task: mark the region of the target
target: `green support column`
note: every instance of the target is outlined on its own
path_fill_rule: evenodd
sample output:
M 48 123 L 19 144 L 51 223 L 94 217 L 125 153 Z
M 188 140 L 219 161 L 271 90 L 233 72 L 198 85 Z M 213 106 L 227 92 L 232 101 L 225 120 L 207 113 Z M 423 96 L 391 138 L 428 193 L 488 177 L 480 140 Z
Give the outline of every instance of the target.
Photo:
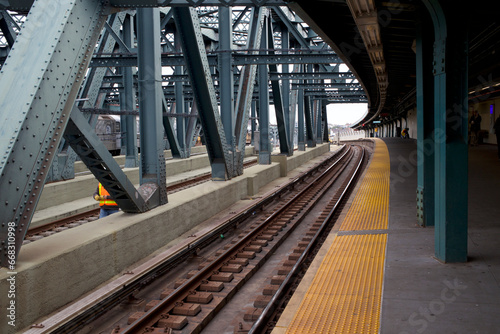
M 166 177 L 165 162 L 163 150 L 163 142 L 162 101 L 163 93 L 161 85 L 161 55 L 159 39 L 160 33 L 160 14 L 158 8 L 139 8 L 137 12 L 138 64 L 138 79 L 140 127 L 140 146 L 141 150 L 140 163 L 140 182 L 141 186 L 147 183 L 158 186 L 151 200 L 156 205 L 167 204 Z
M 306 149 L 305 134 L 304 113 L 305 98 L 304 97 L 304 89 L 300 88 L 298 91 L 298 97 L 297 101 L 298 105 L 298 150 L 301 151 L 305 151 Z
M 175 113 L 179 115 L 176 119 L 176 134 L 179 148 L 182 152 L 186 152 L 186 140 L 185 121 L 185 117 L 181 116 L 186 113 L 185 105 L 183 89 L 183 82 L 179 81 L 174 83 L 175 99 Z M 177 30 L 174 35 L 174 44 L 177 52 L 182 52 L 181 43 L 181 38 Z M 176 75 L 184 75 L 184 70 L 183 66 L 175 66 L 174 73 Z
M 418 152 L 417 221 L 422 226 L 434 226 L 434 217 L 435 213 L 434 206 L 434 164 L 435 159 L 434 138 L 434 78 L 432 74 L 432 60 L 433 50 L 432 48 L 434 40 L 432 32 L 432 26 L 428 14 L 422 11 L 418 22 L 416 48 L 416 72 L 417 76 L 416 80 L 417 98 L 417 148 Z
M 258 66 L 259 82 L 259 127 L 260 135 L 259 142 L 260 146 L 259 153 L 259 164 L 271 164 L 271 150 L 269 134 L 269 106 L 268 69 L 268 65 L 263 64 Z M 262 31 L 261 42 L 261 49 L 260 54 L 267 54 L 266 49 L 268 45 L 268 23 L 269 17 L 266 17 Z
M 467 114 L 468 106 L 467 79 L 468 75 L 466 22 L 467 18 L 463 7 L 442 2 L 425 0 L 424 3 L 430 12 L 434 25 L 435 35 L 434 58 L 434 77 L 435 143 L 435 253 L 438 260 L 446 263 L 467 261 L 468 175 L 468 158 L 467 135 L 468 129 Z
M 135 115 L 123 115 L 121 118 L 123 122 L 121 131 L 123 134 L 125 146 L 125 167 L 128 168 L 138 167 L 139 163 L 137 143 L 137 124 Z M 128 111 L 136 110 L 136 102 L 133 79 L 133 71 L 132 67 L 124 67 L 122 70 L 124 91 L 120 95 L 121 108 Z M 128 48 L 133 48 L 134 37 L 133 16 L 127 15 L 124 20 L 122 34 L 123 32 L 123 41 Z

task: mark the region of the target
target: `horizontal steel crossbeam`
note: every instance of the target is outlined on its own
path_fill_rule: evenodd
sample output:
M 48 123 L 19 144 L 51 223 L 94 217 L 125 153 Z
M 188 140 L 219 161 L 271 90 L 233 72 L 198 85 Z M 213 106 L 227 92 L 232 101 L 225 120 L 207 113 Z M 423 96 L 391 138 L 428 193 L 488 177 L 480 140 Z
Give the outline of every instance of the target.
M 233 53 L 232 58 L 233 64 L 238 66 L 247 65 L 260 65 L 299 64 L 337 64 L 342 63 L 341 59 L 335 54 L 325 52 L 320 54 L 290 54 L 282 55 L 278 54 L 266 55 L 262 55 L 254 54 L 250 55 Z M 124 54 L 120 55 L 112 54 L 114 55 L 94 56 L 89 67 L 128 67 L 137 66 L 137 54 Z M 162 66 L 185 66 L 185 58 L 181 55 L 175 55 L 164 53 L 161 60 Z M 209 66 L 217 66 L 217 55 L 207 55 Z

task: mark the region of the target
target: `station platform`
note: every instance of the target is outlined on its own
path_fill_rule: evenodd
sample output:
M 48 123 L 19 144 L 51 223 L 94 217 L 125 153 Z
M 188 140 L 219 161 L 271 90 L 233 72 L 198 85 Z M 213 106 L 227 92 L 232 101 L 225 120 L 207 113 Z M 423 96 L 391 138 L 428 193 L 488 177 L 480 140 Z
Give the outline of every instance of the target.
M 339 220 L 322 247 L 284 311 L 272 333 L 388 333 L 498 333 L 500 325 L 500 257 L 498 242 L 500 235 L 499 213 L 500 183 L 500 162 L 497 158 L 496 146 L 484 145 L 469 148 L 469 224 L 468 263 L 443 264 L 434 257 L 434 227 L 419 227 L 416 221 L 416 193 L 417 181 L 416 140 L 395 138 L 376 139 L 375 152 L 369 165 L 343 211 Z

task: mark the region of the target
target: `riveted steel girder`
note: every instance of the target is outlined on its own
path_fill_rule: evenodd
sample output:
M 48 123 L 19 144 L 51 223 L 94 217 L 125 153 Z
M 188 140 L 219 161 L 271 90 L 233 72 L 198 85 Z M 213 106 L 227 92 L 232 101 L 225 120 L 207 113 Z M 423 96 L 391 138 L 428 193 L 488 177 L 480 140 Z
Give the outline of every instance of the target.
M 186 60 L 186 68 L 191 80 L 196 102 L 199 110 L 199 115 L 205 136 L 207 151 L 211 163 L 212 171 L 212 178 L 218 180 L 224 180 L 233 176 L 231 172 L 234 169 L 229 165 L 232 159 L 230 159 L 224 131 L 220 117 L 213 83 L 207 59 L 198 16 L 194 8 L 176 7 L 173 9 L 175 22 L 181 37 L 183 53 Z
M 9 47 L 12 47 L 16 38 L 16 34 L 14 30 L 12 22 L 13 23 L 14 22 L 12 18 L 7 11 L 3 10 L 1 11 L 0 12 L 0 29 L 2 32 L 6 40 Z
M 2 101 L 0 132 L 0 190 L 0 201 L 3 213 L 0 219 L 0 264 L 4 266 L 17 256 L 26 232 L 29 226 L 45 182 L 48 171 L 55 155 L 67 124 L 79 87 L 84 76 L 93 51 L 108 14 L 101 1 L 97 0 L 81 1 L 41 1 L 32 7 L 29 15 L 0 73 L 0 101 Z M 8 224 L 16 226 L 9 232 Z M 14 255 L 10 257 L 10 251 L 14 251 Z
M 220 112 L 225 133 L 227 144 L 232 156 L 233 161 L 232 166 L 237 166 L 236 138 L 235 137 L 234 122 L 235 118 L 234 111 L 234 71 L 231 56 L 231 50 L 233 42 L 232 23 L 232 9 L 229 7 L 219 7 L 218 11 L 219 25 L 219 45 L 218 64 L 220 101 Z M 231 171 L 231 175 L 239 175 L 237 168 Z
M 103 79 L 109 68 L 91 68 L 85 79 L 82 89 L 80 93 L 80 98 L 84 98 L 83 108 L 102 108 L 105 98 L 105 94 L 99 91 L 103 84 Z M 77 155 L 66 143 L 62 143 L 59 148 L 57 158 L 53 161 L 48 179 L 49 181 L 65 180 L 74 178 L 74 162 L 76 161 Z M 121 11 L 121 13 L 113 14 L 108 17 L 107 23 L 110 28 L 105 31 L 101 35 L 97 50 L 103 53 L 112 53 L 116 40 L 109 34 L 109 30 L 113 30 L 116 34 L 119 32 L 126 13 Z M 95 126 L 97 121 L 98 115 L 84 114 L 91 126 Z M 110 86 L 108 83 L 103 85 Z
M 137 141 L 137 124 L 135 115 L 121 115 L 122 151 L 125 155 L 125 168 L 131 168 L 138 167 L 139 163 Z M 124 89 L 123 93 L 120 94 L 120 107 L 126 110 L 136 110 L 136 97 L 134 84 L 134 73 L 135 69 L 131 68 L 124 68 L 122 71 L 123 78 L 122 82 Z M 134 44 L 134 21 L 132 15 L 126 15 L 123 19 L 122 39 L 127 48 L 131 48 Z
M 242 173 L 242 167 L 246 142 L 246 138 L 249 116 L 252 104 L 257 69 L 257 65 L 247 65 L 242 68 L 240 77 L 239 88 L 236 103 L 235 137 L 237 141 L 237 147 L 240 154 L 240 160 L 238 164 L 241 168 L 238 173 Z M 261 38 L 265 15 L 267 15 L 267 9 L 263 8 L 254 8 L 252 11 L 247 48 L 254 50 L 258 50 L 260 48 Z M 250 51 L 254 54 L 258 54 L 258 51 Z
M 137 213 L 146 211 L 151 207 L 157 206 L 155 203 L 150 204 L 142 198 L 150 198 L 153 192 L 154 186 L 149 184 L 142 186 L 137 190 L 113 158 L 105 146 L 97 136 L 85 117 L 77 110 L 73 110 L 67 127 L 64 136 L 65 138 L 87 167 L 96 177 L 117 203 L 122 210 L 126 212 Z
M 306 51 L 296 54 L 274 54 L 264 55 L 252 54 L 252 51 L 246 51 L 250 54 L 237 54 L 245 50 L 239 50 L 230 53 L 232 63 L 236 66 L 240 66 L 254 64 L 273 64 L 277 65 L 284 64 L 324 64 L 341 63 L 340 59 L 337 55 L 327 51 L 323 52 L 310 53 Z M 118 54 L 110 56 L 94 56 L 89 67 L 128 67 L 137 65 L 137 54 Z M 163 53 L 161 62 L 163 66 L 185 66 L 185 60 L 183 56 Z M 219 55 L 207 55 L 208 62 L 210 66 L 217 66 Z
M 281 86 L 279 80 L 271 80 L 271 86 L 273 98 L 279 137 L 280 149 L 281 154 L 291 155 L 291 150 L 289 146 L 288 135 L 288 130 L 285 121 L 285 113 L 283 103 L 282 91 Z M 275 45 L 274 44 L 274 34 L 272 24 L 273 23 L 269 22 L 268 33 L 268 48 L 270 49 L 269 53 L 274 54 Z M 277 66 L 273 64 L 269 64 L 269 73 L 273 74 L 278 72 Z
M 162 101 L 163 97 L 161 82 L 160 45 L 157 40 L 160 33 L 160 14 L 158 8 L 139 8 L 137 12 L 137 22 L 138 26 L 137 33 L 139 57 L 138 62 L 139 98 L 140 144 L 141 149 L 140 166 L 140 184 L 149 184 L 155 188 L 153 198 L 157 206 L 167 203 L 166 176 L 163 139 Z
M 111 6 L 126 8 L 155 7 L 176 6 L 188 7 L 197 6 L 277 6 L 285 6 L 289 1 L 281 0 L 233 0 L 229 1 L 221 0 L 147 0 L 110 0 L 109 2 Z M 29 11 L 30 8 L 34 1 L 35 0 L 0 0 L 0 9 L 14 10 L 19 11 Z
M 181 149 L 179 145 L 178 141 L 171 118 L 164 114 L 163 117 L 163 125 L 165 134 L 170 145 L 170 149 L 172 154 L 172 157 L 177 158 L 185 158 L 188 153 Z M 168 108 L 166 100 L 163 95 L 162 103 L 163 109 L 163 113 L 168 112 Z M 176 103 L 173 103 L 171 107 L 174 111 L 176 108 Z
M 228 1 L 222 0 L 155 0 L 110 0 L 111 6 L 122 7 L 147 7 L 170 6 L 180 6 L 184 7 L 201 6 L 268 6 L 274 5 L 275 6 L 286 5 L 288 1 L 282 0 L 232 0 Z
M 260 134 L 259 143 L 259 164 L 271 164 L 271 155 L 272 149 L 270 143 L 269 116 L 269 69 L 267 65 L 258 65 L 259 111 L 259 130 Z M 268 22 L 270 17 L 266 15 L 262 31 L 260 53 L 263 54 L 267 53 L 269 33 L 268 35 L 269 26 Z

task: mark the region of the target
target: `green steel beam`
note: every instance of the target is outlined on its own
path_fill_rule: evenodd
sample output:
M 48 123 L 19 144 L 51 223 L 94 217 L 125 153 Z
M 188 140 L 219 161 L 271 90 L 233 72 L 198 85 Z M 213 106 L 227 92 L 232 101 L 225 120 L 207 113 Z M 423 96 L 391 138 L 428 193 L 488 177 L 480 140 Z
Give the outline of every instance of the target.
M 203 129 L 206 141 L 206 145 L 212 169 L 212 178 L 216 180 L 225 180 L 232 177 L 231 171 L 233 171 L 231 160 L 228 156 L 229 150 L 227 146 L 225 135 L 221 120 L 218 111 L 218 107 L 211 75 L 205 50 L 205 46 L 200 31 L 201 30 L 197 13 L 193 8 L 179 7 L 173 7 L 175 23 L 181 35 L 182 47 L 186 63 L 186 67 L 191 80 L 195 98 L 199 111 L 199 115 Z
M 136 117 L 133 115 L 123 115 L 121 118 L 121 131 L 123 135 L 122 144 L 123 142 L 122 150 L 124 150 L 125 158 L 125 168 L 131 168 L 138 167 L 139 163 L 137 141 L 137 126 Z M 126 110 L 136 110 L 136 97 L 134 83 L 133 68 L 122 68 L 124 93 L 120 95 L 120 106 Z M 123 24 L 122 37 L 126 47 L 131 49 L 134 44 L 134 21 L 132 15 L 126 15 L 123 19 Z
M 280 147 L 280 153 L 290 156 L 292 151 L 289 146 L 288 135 L 288 131 L 285 119 L 285 113 L 283 103 L 283 99 L 280 82 L 279 80 L 271 80 L 271 87 L 278 130 L 279 139 Z M 274 44 L 274 33 L 272 24 L 269 19 L 268 26 L 268 49 L 270 54 L 274 54 L 275 45 Z M 269 64 L 269 74 L 278 73 L 277 65 L 273 64 Z
M 137 35 L 139 56 L 138 61 L 139 100 L 140 142 L 141 153 L 140 158 L 140 186 L 148 185 L 153 191 L 149 200 L 155 206 L 162 205 L 168 202 L 167 193 L 163 137 L 162 101 L 163 97 L 161 86 L 160 45 L 159 41 L 160 29 L 160 14 L 158 8 L 139 8 L 137 12 Z
M 239 175 L 243 172 L 242 167 L 246 142 L 247 129 L 250 111 L 252 106 L 257 68 L 257 65 L 253 64 L 251 65 L 246 65 L 242 68 L 239 80 L 239 86 L 235 109 L 235 137 L 237 141 L 237 148 L 240 153 L 240 160 L 238 163 L 238 169 L 241 165 L 241 170 L 238 170 Z M 251 15 L 251 20 L 248 34 L 247 49 L 258 50 L 260 47 L 264 18 L 267 14 L 267 9 L 261 7 L 259 8 L 252 8 Z M 252 54 L 257 54 L 259 51 L 251 51 Z M 255 124 L 255 119 L 252 119 L 252 126 Z M 255 112 L 255 106 L 252 111 Z
M 229 1 L 221 0 L 172 0 L 110 0 L 109 2 L 111 6 L 125 8 L 157 7 L 176 6 L 184 7 L 201 6 L 229 6 L 227 5 L 236 6 L 284 6 L 289 2 L 284 0 L 233 0 Z M 34 1 L 35 0 L 0 0 L 0 10 L 29 11 Z
M 147 202 L 144 198 L 150 198 L 151 194 L 150 191 L 151 187 L 147 186 L 141 187 L 137 190 L 113 158 L 107 149 L 95 133 L 94 129 L 90 126 L 87 119 L 77 110 L 73 110 L 64 135 L 65 138 L 74 151 L 78 154 L 82 161 L 109 193 L 123 211 L 133 213 L 144 212 L 157 205 Z
M 268 65 L 258 65 L 259 102 L 259 130 L 260 134 L 259 143 L 259 164 L 263 164 L 266 165 L 271 163 L 271 151 L 269 125 L 269 78 L 269 72 Z M 267 53 L 269 33 L 268 34 L 269 26 L 268 22 L 269 20 L 269 16 L 265 16 L 264 23 L 262 30 L 260 53 L 265 54 Z
M 6 63 L 1 68 L 0 98 L 2 102 L 0 132 L 0 190 L 0 201 L 4 213 L 0 219 L 0 265 L 7 266 L 17 255 L 29 226 L 45 182 L 51 164 L 56 154 L 87 67 L 108 14 L 101 1 L 95 0 L 81 1 L 54 2 L 40 1 L 30 12 L 30 19 L 25 22 Z M 15 226 L 13 231 L 8 230 L 8 224 Z M 76 25 L 85 27 L 85 29 L 74 29 Z M 12 259 L 7 252 L 13 252 Z M 15 241 L 11 242 L 11 235 Z
M 218 78 L 220 93 L 220 111 L 226 139 L 227 143 L 231 151 L 235 153 L 236 142 L 235 135 L 234 94 L 234 77 L 233 64 L 231 54 L 231 50 L 233 42 L 232 35 L 232 9 L 229 7 L 219 7 L 218 11 L 219 25 L 219 53 L 217 57 L 219 80 Z
M 304 51 L 297 54 L 281 54 L 255 55 L 248 51 L 251 54 L 241 54 L 246 50 L 230 51 L 231 60 L 235 66 L 267 64 L 273 64 L 277 65 L 286 64 L 326 64 L 343 63 L 338 56 L 330 51 L 318 52 Z M 89 67 L 124 67 L 137 66 L 137 54 L 124 53 L 122 54 L 109 55 L 105 56 L 101 55 L 93 56 Z M 167 53 L 162 53 L 161 62 L 163 66 L 185 66 L 185 61 L 183 56 Z M 210 66 L 218 66 L 219 54 L 214 55 L 207 55 L 208 62 Z

